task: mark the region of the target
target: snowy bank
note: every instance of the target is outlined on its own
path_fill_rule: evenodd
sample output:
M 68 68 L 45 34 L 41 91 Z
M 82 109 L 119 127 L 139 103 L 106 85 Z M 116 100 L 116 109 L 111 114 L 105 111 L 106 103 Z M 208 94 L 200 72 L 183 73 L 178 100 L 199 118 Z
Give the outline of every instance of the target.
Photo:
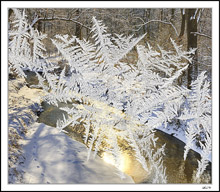
M 20 141 L 23 146 L 25 161 L 20 167 L 20 170 L 24 171 L 23 180 L 24 183 L 41 183 L 62 184 L 99 183 L 134 183 L 130 176 L 125 175 L 125 179 L 121 179 L 119 175 L 119 170 L 113 166 L 104 162 L 102 159 L 97 156 L 95 159 L 91 159 L 87 162 L 87 150 L 86 146 L 79 142 L 75 141 L 63 133 L 61 133 L 56 129 L 52 127 L 46 125 L 42 123 L 35 123 L 29 128 L 25 139 Z

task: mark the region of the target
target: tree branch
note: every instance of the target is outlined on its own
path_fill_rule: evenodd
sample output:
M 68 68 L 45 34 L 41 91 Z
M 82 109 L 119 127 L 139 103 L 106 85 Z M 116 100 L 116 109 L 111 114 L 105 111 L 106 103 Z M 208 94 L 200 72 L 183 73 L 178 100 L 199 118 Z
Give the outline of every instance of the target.
M 197 32 L 191 32 L 191 34 L 200 35 L 198 36 L 208 37 L 206 38 L 212 39 L 212 37 L 208 35 Z
M 173 25 L 174 24 L 169 21 L 155 20 L 151 20 L 149 21 L 139 25 L 135 25 L 137 26 L 141 26 L 137 31 L 144 25 L 146 25 L 152 22 L 161 22 L 162 23 L 171 25 L 175 32 L 178 37 L 178 33 L 176 27 Z
M 38 18 L 36 21 L 31 24 L 31 26 L 35 25 L 37 22 L 42 21 L 51 21 L 55 20 L 70 21 L 76 23 L 82 26 L 83 27 L 87 28 L 87 29 L 91 30 L 91 28 L 75 20 L 67 18 L 62 18 L 56 17 L 46 18 L 40 17 L 42 18 Z

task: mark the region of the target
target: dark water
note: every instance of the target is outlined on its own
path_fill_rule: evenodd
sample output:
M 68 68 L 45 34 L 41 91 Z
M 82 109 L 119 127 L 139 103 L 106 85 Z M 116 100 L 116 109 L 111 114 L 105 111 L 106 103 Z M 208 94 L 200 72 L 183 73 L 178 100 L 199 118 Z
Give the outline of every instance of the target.
M 37 121 L 40 123 L 43 123 L 50 126 L 55 127 L 56 127 L 56 123 L 58 119 L 63 119 L 63 114 L 67 120 L 68 118 L 67 112 L 64 111 L 59 108 L 62 107 L 70 107 L 71 109 L 72 104 L 69 104 L 58 102 L 58 107 L 51 105 L 50 105 L 46 102 L 42 102 L 42 107 L 44 110 L 39 116 Z M 72 127 L 73 126 L 67 126 L 67 127 L 63 129 L 68 132 L 67 135 L 74 139 L 78 141 L 83 142 L 83 137 L 82 137 L 84 129 L 85 128 L 81 125 L 80 125 Z
M 160 147 L 164 144 L 166 143 L 164 161 L 164 165 L 167 169 L 166 170 L 167 178 L 170 184 L 171 183 L 191 183 L 192 181 L 192 176 L 193 172 L 197 169 L 198 164 L 197 160 L 200 160 L 200 154 L 192 150 L 190 150 L 186 159 L 186 161 L 183 160 L 184 150 L 185 143 L 175 137 L 168 134 L 159 130 L 157 130 L 155 134 L 155 136 L 159 138 L 157 142 L 157 146 Z M 204 172 L 211 176 L 211 164 L 210 162 L 207 168 L 207 171 Z

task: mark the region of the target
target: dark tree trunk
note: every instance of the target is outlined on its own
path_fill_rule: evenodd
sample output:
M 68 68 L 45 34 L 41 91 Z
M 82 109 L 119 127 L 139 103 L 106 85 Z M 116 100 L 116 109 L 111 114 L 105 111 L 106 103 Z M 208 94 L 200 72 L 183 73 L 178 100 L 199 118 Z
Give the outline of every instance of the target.
M 79 37 L 77 38 L 81 39 L 81 25 L 77 23 L 76 24 L 76 29 L 75 33 L 76 37 Z M 76 16 L 79 17 L 80 13 L 80 9 L 77 9 L 76 12 Z M 77 20 L 79 20 L 78 18 Z
M 193 32 L 197 32 L 197 19 L 195 15 L 196 9 L 188 9 L 186 10 L 187 12 L 187 49 L 189 50 L 193 48 L 197 48 L 197 36 L 191 33 Z M 188 80 L 187 87 L 190 88 L 192 87 L 190 86 L 193 80 L 195 80 L 198 75 L 198 70 L 197 55 L 197 51 L 193 57 L 193 59 L 192 63 L 189 64 L 188 71 Z
M 180 33 L 178 39 L 178 43 L 182 44 L 182 39 L 184 35 L 185 29 L 186 16 L 185 11 L 184 9 L 181 9 L 181 26 Z M 183 81 L 183 79 L 186 75 L 186 74 L 185 70 L 180 77 L 178 79 L 178 85 L 181 86 Z
M 181 30 L 179 36 L 180 39 L 184 34 L 185 28 L 185 19 L 186 21 L 185 17 L 185 13 L 183 9 L 181 9 L 181 18 L 182 16 L 181 25 Z
M 8 29 L 9 31 L 11 26 L 10 23 L 10 16 L 12 15 L 13 11 L 11 8 L 9 9 L 8 10 Z
M 10 18 L 10 17 L 13 12 L 13 11 L 10 7 L 8 10 L 8 18 Z
M 160 20 L 163 20 L 163 14 L 164 16 L 163 12 L 164 13 L 163 7 L 160 11 Z
M 174 20 L 175 9 L 171 9 L 171 22 L 175 21 Z

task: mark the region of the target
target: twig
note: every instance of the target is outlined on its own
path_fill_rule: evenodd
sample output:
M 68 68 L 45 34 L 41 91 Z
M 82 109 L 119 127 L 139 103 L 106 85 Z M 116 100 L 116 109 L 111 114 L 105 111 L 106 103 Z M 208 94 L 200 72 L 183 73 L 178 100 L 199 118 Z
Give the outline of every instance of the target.
M 178 37 L 178 33 L 176 27 L 173 25 L 174 24 L 168 21 L 156 20 L 151 20 L 149 21 L 139 25 L 135 25 L 137 26 L 141 26 L 137 31 L 144 25 L 146 25 L 152 22 L 161 22 L 162 23 L 171 25 L 175 32 Z
M 210 39 L 212 39 L 212 37 L 208 35 L 197 32 L 191 32 L 191 34 L 193 34 L 206 37 Z
M 75 20 L 71 19 L 63 18 L 56 17 L 52 17 L 50 18 L 39 18 L 34 22 L 33 22 L 31 26 L 35 25 L 38 21 L 51 21 L 56 20 L 69 21 L 79 24 L 83 27 L 87 28 L 87 29 L 91 30 L 91 28 L 87 26 L 86 26 L 83 24 Z

